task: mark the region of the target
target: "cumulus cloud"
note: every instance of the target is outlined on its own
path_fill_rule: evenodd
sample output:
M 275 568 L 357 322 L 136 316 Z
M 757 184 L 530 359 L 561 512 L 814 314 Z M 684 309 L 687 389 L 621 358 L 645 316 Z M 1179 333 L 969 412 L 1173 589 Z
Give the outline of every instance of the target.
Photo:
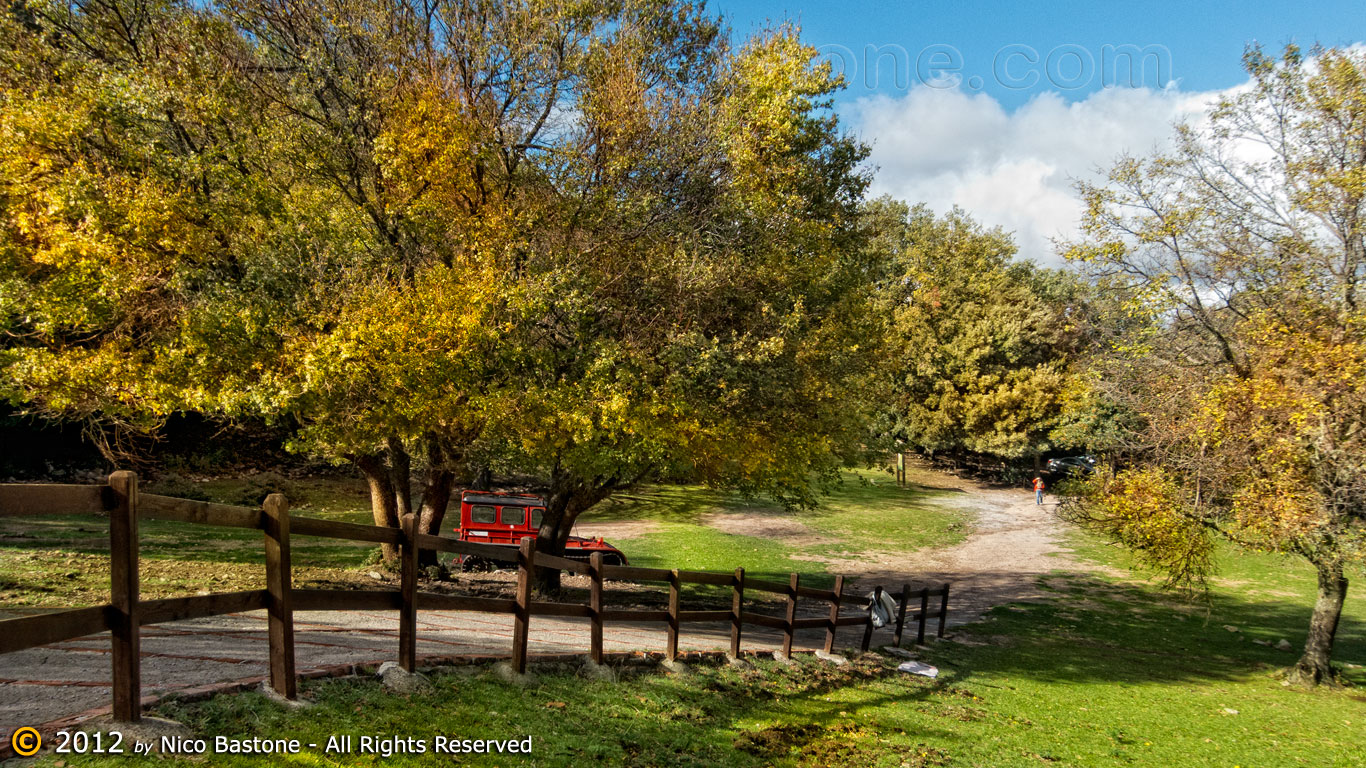
M 897 97 L 880 96 L 856 101 L 851 110 L 854 128 L 872 148 L 871 162 L 877 167 L 871 193 L 891 195 L 913 204 L 921 201 L 940 213 L 958 205 L 984 224 L 1013 231 L 1021 256 L 1049 266 L 1061 263 L 1050 241 L 1075 235 L 1081 210 L 1072 186 L 1075 180 L 1095 180 L 1121 153 L 1144 154 L 1168 145 L 1175 121 L 1199 118 L 1221 93 L 1185 93 L 1176 89 L 1106 88 L 1071 104 L 1055 93 L 1043 93 L 1009 113 L 989 95 L 967 93 L 956 87 L 920 85 Z

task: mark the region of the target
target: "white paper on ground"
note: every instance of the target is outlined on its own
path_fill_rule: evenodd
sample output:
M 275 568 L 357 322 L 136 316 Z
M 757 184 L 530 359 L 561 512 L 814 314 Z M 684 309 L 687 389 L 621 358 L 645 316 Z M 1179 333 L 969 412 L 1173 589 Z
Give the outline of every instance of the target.
M 898 666 L 897 670 L 936 679 L 939 671 L 936 667 L 917 661 L 907 661 Z

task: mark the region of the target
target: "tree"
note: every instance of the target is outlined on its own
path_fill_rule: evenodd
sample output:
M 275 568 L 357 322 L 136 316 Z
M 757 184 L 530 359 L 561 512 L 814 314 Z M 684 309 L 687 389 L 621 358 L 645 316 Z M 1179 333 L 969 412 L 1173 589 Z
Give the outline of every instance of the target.
M 864 149 L 840 133 L 829 111 L 829 95 L 839 83 L 791 28 L 782 28 L 758 36 L 737 52 L 716 58 L 714 76 L 683 81 L 623 79 L 621 64 L 656 46 L 624 37 L 593 74 L 614 97 L 585 110 L 586 133 L 615 150 L 614 184 L 590 190 L 571 237 L 579 248 L 528 261 L 524 278 L 536 286 L 515 326 L 517 371 L 485 410 L 491 416 L 484 442 L 499 468 L 532 472 L 547 479 L 549 500 L 538 543 L 545 551 L 561 552 L 577 516 L 614 491 L 647 478 L 680 476 L 777 498 L 791 505 L 813 504 L 815 486 L 834 479 L 837 467 L 859 457 L 882 329 L 873 309 L 872 254 L 862 249 L 857 206 L 866 182 L 856 170 Z M 540 574 L 541 589 L 555 589 L 558 573 Z
M 1124 158 L 1111 171 L 1107 185 L 1083 185 L 1086 239 L 1069 253 L 1126 302 L 1132 321 L 1097 362 L 1097 392 L 1138 417 L 1126 435 L 1117 473 L 1101 475 L 1072 516 L 1135 549 L 1146 561 L 1167 571 L 1178 584 L 1199 584 L 1212 567 L 1211 549 L 1217 537 L 1245 547 L 1301 555 L 1317 570 L 1318 591 L 1303 655 L 1291 675 L 1310 684 L 1332 679 L 1331 652 L 1351 569 L 1366 557 L 1366 389 L 1361 376 L 1366 347 L 1359 289 L 1366 272 L 1366 184 L 1366 55 L 1328 48 L 1307 57 L 1292 45 L 1278 61 L 1253 48 L 1244 56 L 1252 86 L 1220 102 L 1202 126 L 1180 126 L 1174 151 L 1146 159 Z
M 176 410 L 274 419 L 295 426 L 294 449 L 355 464 L 367 478 L 378 526 L 416 514 L 423 531 L 437 533 L 456 476 L 490 468 L 542 477 L 551 498 L 540 537 L 546 550 L 560 551 L 576 516 L 617 488 L 660 473 L 682 474 L 803 505 L 859 449 L 862 383 L 875 360 L 878 323 L 869 303 L 872 272 L 857 223 L 863 148 L 840 133 L 828 100 L 838 82 L 791 29 L 781 27 L 734 51 L 716 21 L 689 3 L 655 0 L 584 2 L 349 0 L 237 0 L 209 6 L 173 0 L 95 0 L 7 16 L 17 97 L 0 105 L 6 214 L 20 223 L 5 234 L 5 322 L 16 340 L 5 348 L 6 394 L 38 411 L 149 428 Z M 80 263 L 49 259 L 23 215 L 46 214 L 42 238 L 79 243 Z M 66 45 L 60 32 L 86 37 L 107 28 L 127 55 Z M 130 217 L 173 204 L 178 215 L 152 237 Z M 123 264 L 154 264 L 154 276 L 126 289 Z M 420 503 L 410 491 L 413 472 L 426 475 Z M 131 187 L 146 193 L 132 204 L 114 193 Z M 65 297 L 61 307 L 43 308 L 46 295 Z M 57 88 L 50 60 L 67 67 Z
M 938 218 L 925 207 L 908 208 L 903 204 L 881 199 L 869 209 L 877 235 L 873 247 L 891 253 L 892 265 L 881 300 L 895 339 L 891 363 L 895 378 L 889 432 L 924 453 L 969 452 L 1008 458 L 1036 457 L 1051 448 L 1050 434 L 1059 421 L 1069 380 L 1069 365 L 1083 341 L 1074 317 L 1079 303 L 1078 287 L 1063 273 L 1012 260 L 1016 249 L 1006 232 L 984 229 L 958 209 Z

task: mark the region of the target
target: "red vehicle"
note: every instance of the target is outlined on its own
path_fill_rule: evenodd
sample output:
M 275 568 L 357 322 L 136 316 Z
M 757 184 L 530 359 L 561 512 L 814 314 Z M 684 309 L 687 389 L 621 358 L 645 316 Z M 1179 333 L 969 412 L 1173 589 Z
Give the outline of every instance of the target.
M 460 526 L 454 529 L 460 540 L 516 548 L 523 539 L 536 536 L 545 510 L 545 499 L 533 495 L 502 493 L 466 490 L 461 493 Z M 566 543 L 565 558 L 586 560 L 595 552 L 602 552 L 604 565 L 628 565 L 625 555 L 600 537 L 595 539 L 571 536 Z M 462 568 L 469 570 L 494 566 L 493 562 L 474 556 L 460 556 Z

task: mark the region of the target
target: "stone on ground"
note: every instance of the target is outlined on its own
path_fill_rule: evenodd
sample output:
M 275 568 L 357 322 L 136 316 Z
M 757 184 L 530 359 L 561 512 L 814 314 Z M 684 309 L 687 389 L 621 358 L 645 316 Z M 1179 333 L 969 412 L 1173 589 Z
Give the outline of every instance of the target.
M 434 689 L 432 683 L 423 675 L 406 671 L 397 662 L 389 661 L 381 665 L 377 673 L 385 689 L 392 694 L 406 696 L 430 692 Z
M 273 702 L 290 709 L 301 709 L 312 706 L 312 702 L 300 699 L 289 699 L 275 690 L 267 681 L 263 681 L 257 688 L 257 692 Z
M 536 683 L 536 677 L 529 673 L 518 673 L 509 662 L 499 662 L 493 666 L 493 672 L 499 679 L 505 682 L 517 685 L 526 686 L 532 685 Z
M 826 652 L 818 649 L 815 653 L 816 658 L 838 666 L 842 666 L 848 663 L 848 659 L 843 656 Z
M 599 664 L 588 658 L 580 668 L 580 674 L 589 679 L 610 682 L 616 682 L 618 678 L 616 671 L 611 667 L 605 664 Z

